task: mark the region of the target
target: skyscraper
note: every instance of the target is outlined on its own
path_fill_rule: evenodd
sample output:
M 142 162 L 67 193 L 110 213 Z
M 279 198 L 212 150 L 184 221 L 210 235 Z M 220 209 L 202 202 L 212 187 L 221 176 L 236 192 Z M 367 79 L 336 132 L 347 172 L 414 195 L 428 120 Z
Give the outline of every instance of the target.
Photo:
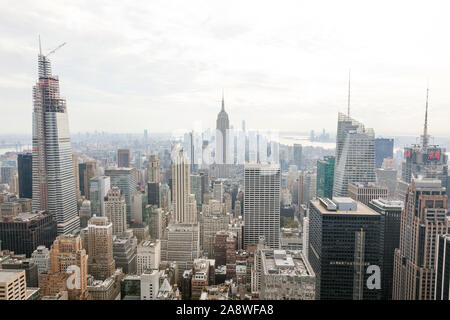
M 108 192 L 111 188 L 111 182 L 109 176 L 100 176 L 90 179 L 89 184 L 90 185 L 89 190 L 90 194 L 89 198 L 91 202 L 91 213 L 93 217 L 93 215 L 100 216 L 104 216 L 104 199 Z
M 148 182 L 151 183 L 159 183 L 160 181 L 160 165 L 159 160 L 157 155 L 150 155 L 148 161 Z
M 60 97 L 58 77 L 51 74 L 50 60 L 40 52 L 38 58 L 39 80 L 33 88 L 33 151 L 32 158 L 33 175 L 32 180 L 33 206 L 33 210 L 47 210 L 54 214 L 58 225 L 58 234 L 66 234 L 79 229 L 80 223 L 77 211 L 76 186 L 73 171 L 72 152 L 71 148 L 66 100 Z
M 190 216 L 189 213 L 191 212 L 188 208 L 188 198 L 190 194 L 190 166 L 189 161 L 182 149 L 177 151 L 172 165 L 173 193 L 173 205 L 174 209 L 175 221 L 179 223 L 197 223 L 197 216 Z
M 325 156 L 323 160 L 317 160 L 317 171 L 316 192 L 316 196 L 321 197 L 332 198 L 333 186 L 334 176 L 335 156 Z
M 195 195 L 196 203 L 197 203 L 197 207 L 199 210 L 201 209 L 203 192 L 202 176 L 201 176 L 197 174 L 191 174 L 190 179 L 190 186 L 191 188 L 190 193 Z
M 87 288 L 87 257 L 85 249 L 83 249 L 80 236 L 67 235 L 63 236 L 60 236 L 54 241 L 50 251 L 50 256 L 51 266 L 49 274 L 43 274 L 39 275 L 39 285 L 42 291 L 46 291 L 50 288 L 42 288 L 41 285 L 41 277 L 51 277 L 57 275 L 77 273 L 77 279 L 72 282 L 72 286 L 67 286 L 69 300 L 75 300 L 86 299 L 88 295 Z M 65 280 L 62 280 L 66 283 L 70 281 Z
M 375 156 L 374 133 L 373 129 L 366 129 L 364 125 L 344 114 L 339 113 L 338 118 L 338 123 L 336 145 L 336 155 L 334 175 L 333 195 L 339 197 L 346 197 L 348 194 L 348 184 L 352 182 L 359 182 L 363 183 L 376 181 L 375 170 Z
M 112 229 L 113 235 L 119 235 L 123 233 L 127 228 L 127 222 L 126 218 L 127 214 L 126 212 L 127 208 L 124 195 L 123 195 L 118 187 L 112 187 L 108 192 L 104 202 L 105 206 L 105 215 L 109 220 L 112 224 Z
M 392 299 L 397 300 L 433 300 L 435 291 L 436 262 L 438 236 L 448 232 L 448 221 L 446 216 L 447 206 L 447 197 L 445 187 L 441 187 L 441 181 L 427 178 L 413 180 L 409 186 L 404 199 L 404 207 L 401 217 L 400 247 L 395 250 L 393 288 Z
M 281 177 L 280 168 L 278 164 L 244 164 L 244 218 L 245 222 L 244 233 L 244 250 L 250 245 L 254 245 L 258 244 L 260 237 L 263 236 L 268 246 L 274 249 L 278 249 L 280 245 L 279 233 L 280 231 L 280 199 Z
M 428 133 L 428 88 L 427 90 L 426 107 L 424 125 L 424 131 L 421 137 L 421 144 L 415 144 L 409 147 L 405 147 L 404 152 L 404 158 L 405 160 L 402 165 L 402 180 L 407 183 L 410 183 L 412 178 L 416 178 L 420 176 L 428 178 L 439 179 L 443 187 L 447 187 L 448 173 L 448 157 L 445 152 L 445 148 L 442 148 L 437 145 L 430 144 L 430 136 Z
M 112 224 L 107 217 L 101 217 L 93 216 L 88 223 L 88 273 L 93 276 L 97 280 L 104 280 L 110 277 L 115 272 L 115 262 L 113 258 L 113 228 Z
M 450 242 L 450 235 L 440 235 L 438 239 L 437 252 L 436 280 L 436 289 L 435 300 L 449 300 L 450 298 L 450 251 L 448 247 Z
M 80 201 L 81 197 L 80 186 L 79 171 L 78 156 L 74 153 L 72 153 L 73 169 L 75 179 L 76 193 L 77 201 Z
M 294 165 L 296 165 L 298 170 L 301 170 L 302 168 L 302 145 L 300 144 L 294 144 L 293 148 L 294 154 Z
M 379 288 L 369 288 L 366 284 L 371 273 L 367 271 L 367 267 L 371 265 L 380 266 L 382 261 L 382 252 L 380 248 L 380 239 L 381 215 L 363 204 L 347 197 L 330 199 L 322 198 L 310 201 L 308 259 L 316 275 L 316 299 L 325 300 L 333 299 L 358 300 L 380 300 L 382 292 Z
M 118 167 L 121 168 L 129 168 L 130 166 L 130 150 L 128 149 L 118 149 L 118 156 L 117 154 L 118 160 Z
M 393 151 L 394 141 L 393 139 L 381 138 L 376 138 L 375 141 L 375 148 L 376 164 L 376 168 L 381 168 L 384 159 L 387 158 L 393 158 Z
M 372 209 L 381 214 L 383 242 L 382 240 L 383 246 L 382 250 L 383 254 L 382 261 L 383 259 L 383 265 L 381 269 L 382 274 L 381 277 L 381 289 L 383 293 L 382 298 L 384 300 L 392 300 L 392 287 L 394 263 L 394 255 L 395 249 L 399 247 L 401 213 L 403 206 L 403 201 L 398 201 L 382 199 L 375 199 L 370 202 L 368 206 Z
M 19 191 L 19 198 L 27 198 L 32 199 L 32 153 L 25 153 L 23 154 L 19 154 L 17 161 L 18 169 Z
M 131 196 L 137 193 L 137 189 L 136 188 L 137 184 L 136 173 L 136 168 L 120 168 L 118 169 L 105 169 L 105 176 L 110 176 L 111 187 L 118 186 L 122 193 L 125 197 L 127 217 L 127 221 L 130 222 L 131 216 Z
M 57 236 L 57 224 L 55 220 L 54 215 L 49 212 L 42 211 L 40 212 L 35 211 L 30 213 L 20 213 L 13 217 L 6 217 L 0 218 L 0 239 L 1 249 L 7 249 L 14 252 L 16 254 L 25 254 L 28 258 L 40 244 L 49 247 Z
M 80 192 L 83 197 L 84 195 L 86 199 L 90 199 L 90 179 L 91 179 L 97 176 L 97 171 L 96 162 L 94 161 L 87 161 L 79 164 L 79 171 L 78 169 L 79 176 Z
M 222 95 L 222 106 L 221 110 L 218 115 L 216 123 L 216 164 L 227 164 L 228 146 L 229 142 L 228 140 L 229 120 L 228 115 L 225 111 L 224 104 L 224 98 Z

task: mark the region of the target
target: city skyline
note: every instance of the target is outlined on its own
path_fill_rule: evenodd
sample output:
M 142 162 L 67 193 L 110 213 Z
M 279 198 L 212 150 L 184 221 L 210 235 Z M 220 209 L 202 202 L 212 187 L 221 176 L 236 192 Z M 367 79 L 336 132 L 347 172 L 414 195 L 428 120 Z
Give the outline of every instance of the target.
M 441 41 L 449 23 L 444 15 L 446 3 L 436 1 L 425 7 L 410 2 L 407 16 L 403 15 L 401 27 L 397 25 L 396 17 L 404 11 L 402 5 L 382 3 L 369 11 L 356 2 L 345 2 L 343 6 L 327 2 L 325 11 L 319 5 L 287 3 L 283 6 L 273 7 L 261 3 L 259 16 L 251 15 L 253 6 L 231 2 L 208 7 L 200 1 L 195 10 L 171 4 L 144 5 L 128 7 L 117 4 L 91 11 L 83 10 L 76 4 L 59 4 L 48 6 L 18 3 L 3 6 L 1 16 L 4 23 L 0 45 L 3 59 L 10 62 L 0 71 L 0 93 L 9 107 L 3 113 L 4 122 L 2 133 L 30 132 L 29 126 L 15 126 L 17 122 L 30 124 L 29 105 L 30 84 L 35 77 L 33 63 L 38 52 L 37 37 L 41 33 L 44 54 L 64 42 L 69 43 L 53 56 L 55 71 L 62 79 L 62 96 L 69 101 L 71 132 L 98 131 L 124 132 L 148 130 L 154 132 L 189 131 L 200 123 L 203 129 L 212 127 L 220 106 L 221 93 L 223 88 L 231 125 L 238 128 L 245 119 L 249 128 L 296 131 L 300 127 L 305 131 L 322 128 L 334 132 L 338 111 L 347 112 L 348 71 L 351 67 L 351 116 L 374 128 L 377 136 L 404 135 L 416 136 L 423 121 L 427 80 L 430 87 L 430 134 L 434 136 L 450 136 L 445 121 L 449 116 L 450 95 L 446 89 L 450 65 L 447 58 L 450 48 Z M 121 29 L 110 24 L 115 21 L 120 21 Z M 187 15 L 191 16 L 190 20 L 178 18 Z M 55 13 L 47 17 L 49 9 Z M 177 114 L 168 121 L 169 114 Z
M 287 1 L 272 7 L 259 0 L 255 6 L 239 2 L 213 3 L 197 0 L 185 7 L 176 2 L 101 3 L 77 2 L 50 3 L 42 0 L 40 6 L 20 1 L 0 8 L 0 57 L 6 61 L 0 70 L 0 95 L 5 105 L 0 132 L 0 300 L 199 300 L 242 301 L 220 312 L 240 316 L 254 313 L 244 305 L 252 299 L 251 308 L 274 307 L 269 300 L 436 300 L 449 299 L 450 267 L 446 246 L 450 241 L 450 176 L 448 168 L 450 133 L 448 128 L 450 93 L 445 86 L 450 80 L 450 46 L 443 42 L 447 34 L 441 33 L 450 22 L 444 14 L 444 2 L 436 0 L 425 6 L 391 4 L 383 0 L 372 7 L 353 1 L 314 3 Z M 37 44 L 37 69 L 26 64 L 34 51 L 31 38 L 35 32 L 51 34 L 51 38 Z M 20 109 L 22 95 L 28 95 L 27 109 Z M 215 104 L 215 91 L 220 88 L 220 100 Z M 35 72 L 28 80 L 28 67 Z M 22 133 L 1 133 L 13 129 Z

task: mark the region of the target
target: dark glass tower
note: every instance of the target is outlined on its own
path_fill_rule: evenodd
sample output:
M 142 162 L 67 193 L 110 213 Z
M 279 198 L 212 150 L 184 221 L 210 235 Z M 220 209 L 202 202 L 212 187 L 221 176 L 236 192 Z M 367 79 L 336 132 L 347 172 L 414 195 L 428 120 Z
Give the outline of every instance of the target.
M 380 229 L 381 215 L 363 204 L 348 198 L 334 198 L 333 201 L 327 198 L 321 198 L 310 201 L 308 260 L 316 276 L 316 299 L 323 300 L 350 300 L 354 299 L 375 300 L 381 299 L 382 291 L 375 288 L 371 289 L 367 285 L 368 276 L 367 267 L 371 265 L 382 266 L 382 260 L 380 238 Z
M 376 168 L 381 168 L 384 159 L 387 158 L 393 158 L 393 149 L 394 141 L 393 139 L 381 138 L 376 138 L 375 141 L 375 150 L 376 164 Z
M 19 194 L 19 198 L 27 198 L 32 199 L 32 153 L 26 153 L 24 154 L 19 154 L 17 159 L 18 167 Z

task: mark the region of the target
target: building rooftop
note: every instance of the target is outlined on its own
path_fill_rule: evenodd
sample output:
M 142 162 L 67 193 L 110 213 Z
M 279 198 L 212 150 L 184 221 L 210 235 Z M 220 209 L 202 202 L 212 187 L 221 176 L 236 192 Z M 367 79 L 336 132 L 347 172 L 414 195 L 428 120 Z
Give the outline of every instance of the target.
M 443 188 L 440 180 L 436 179 L 429 178 L 425 178 L 419 177 L 418 179 L 414 179 L 414 185 L 418 188 Z
M 23 270 L 10 269 L 4 270 L 6 269 L 0 269 L 0 283 L 9 281 L 12 279 L 10 278 L 16 277 L 18 273 L 24 273 L 25 275 L 25 271 Z
M 342 214 L 363 215 L 380 215 L 377 212 L 360 202 L 358 202 L 350 198 L 337 198 L 337 197 L 332 200 L 326 198 L 322 198 L 311 200 L 311 204 L 318 210 L 323 214 Z M 355 210 L 344 210 L 347 208 L 346 204 L 349 204 L 350 199 L 353 204 L 357 204 Z M 329 201 L 336 204 L 336 208 L 334 209 L 329 206 L 324 202 Z M 339 208 L 346 208 L 343 210 Z
M 306 260 L 300 251 L 294 250 L 277 250 L 265 249 L 261 251 L 262 257 L 262 262 L 265 274 L 275 275 L 298 276 L 315 276 L 311 268 L 306 261 Z
M 4 217 L 1 221 L 22 222 L 26 222 L 41 218 L 41 217 L 45 216 L 50 215 L 50 213 L 45 211 L 35 211 L 31 212 L 27 212 L 19 213 L 17 215 Z
M 382 198 L 378 198 L 380 199 L 374 199 L 370 202 L 373 204 L 381 208 L 390 209 L 402 209 L 404 205 L 403 201 L 397 200 L 390 200 Z

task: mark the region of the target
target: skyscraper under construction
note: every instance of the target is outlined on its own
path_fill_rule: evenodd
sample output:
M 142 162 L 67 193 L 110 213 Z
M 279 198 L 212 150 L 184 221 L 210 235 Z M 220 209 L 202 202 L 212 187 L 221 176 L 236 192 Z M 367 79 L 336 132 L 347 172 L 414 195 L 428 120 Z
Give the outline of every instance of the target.
M 77 212 L 76 191 L 72 159 L 72 153 L 69 130 L 66 100 L 60 97 L 58 77 L 51 74 L 51 67 L 49 57 L 56 49 L 44 56 L 41 50 L 38 56 L 38 81 L 33 88 L 33 145 L 32 164 L 33 178 L 32 197 L 34 210 L 48 210 L 56 216 L 58 234 L 68 234 L 81 227 Z

